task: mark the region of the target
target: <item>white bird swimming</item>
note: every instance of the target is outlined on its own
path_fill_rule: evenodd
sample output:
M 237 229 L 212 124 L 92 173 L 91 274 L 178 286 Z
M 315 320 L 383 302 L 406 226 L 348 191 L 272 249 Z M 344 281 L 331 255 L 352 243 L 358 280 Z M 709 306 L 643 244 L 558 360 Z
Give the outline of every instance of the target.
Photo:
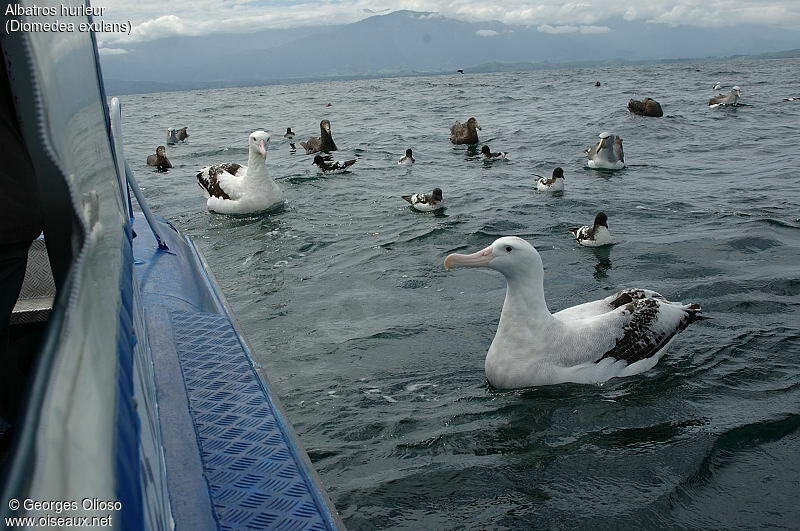
M 398 164 L 401 165 L 411 165 L 415 163 L 415 158 L 414 160 L 412 149 L 407 149 L 404 156 L 400 159 L 398 160 Z
M 607 132 L 602 132 L 599 136 L 600 140 L 597 145 L 591 146 L 584 151 L 587 154 L 588 160 L 587 164 L 589 168 L 615 170 L 624 168 L 625 164 L 624 159 L 624 153 L 622 143 L 622 138 L 611 134 Z
M 269 175 L 266 165 L 267 152 L 270 134 L 259 130 L 250 134 L 248 139 L 249 153 L 248 165 L 244 166 L 237 163 L 228 163 L 205 167 L 197 174 L 198 182 L 208 198 L 207 205 L 209 210 L 227 214 L 246 214 L 264 211 L 283 203 L 283 194 L 280 188 Z
M 600 211 L 596 216 L 592 226 L 584 226 L 571 228 L 570 231 L 580 245 L 590 247 L 597 247 L 614 243 L 608 228 L 608 224 L 607 215 Z
M 417 193 L 410 195 L 400 196 L 411 205 L 415 209 L 421 211 L 432 211 L 444 208 L 442 190 L 439 188 L 434 188 L 430 194 Z
M 582 304 L 551 314 L 545 300 L 543 286 L 544 273 L 541 257 L 534 247 L 520 237 L 501 237 L 488 247 L 471 255 L 451 254 L 444 261 L 445 269 L 457 265 L 491 268 L 503 274 L 507 282 L 506 296 L 495 337 L 488 351 L 485 363 L 486 376 L 493 386 L 505 389 L 554 384 L 565 382 L 588 383 L 602 382 L 612 378 L 639 374 L 655 366 L 673 337 L 692 322 L 702 319 L 700 305 L 671 302 L 656 292 L 643 289 L 626 289 L 603 299 Z
M 710 98 L 708 103 L 709 107 L 716 107 L 720 105 L 738 105 L 738 100 L 740 96 L 740 88 L 737 86 L 733 86 L 731 92 L 727 95 L 721 94 L 717 96 Z
M 542 177 L 536 180 L 538 190 L 543 191 L 555 192 L 564 190 L 564 175 L 562 167 L 556 167 L 552 173 L 552 177 L 550 178 Z

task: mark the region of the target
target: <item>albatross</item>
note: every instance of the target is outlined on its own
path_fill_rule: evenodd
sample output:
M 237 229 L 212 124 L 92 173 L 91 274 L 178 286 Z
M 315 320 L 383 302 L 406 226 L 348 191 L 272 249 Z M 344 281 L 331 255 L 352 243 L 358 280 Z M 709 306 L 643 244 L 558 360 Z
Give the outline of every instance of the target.
M 202 168 L 197 175 L 198 183 L 207 197 L 207 206 L 209 210 L 225 214 L 247 214 L 259 212 L 275 207 L 283 202 L 283 194 L 279 186 L 270 177 L 266 164 L 267 152 L 270 135 L 264 131 L 259 130 L 250 134 L 248 139 L 249 155 L 247 167 L 236 163 L 226 163 Z
M 589 168 L 614 170 L 624 168 L 625 164 L 624 159 L 624 153 L 622 143 L 622 138 L 611 134 L 607 132 L 602 132 L 599 136 L 600 140 L 597 145 L 591 146 L 585 150 L 588 158 L 587 164 Z
M 731 91 L 728 95 L 720 94 L 717 96 L 710 98 L 708 103 L 709 107 L 716 107 L 720 105 L 738 105 L 738 100 L 740 96 L 740 88 L 737 86 L 733 86 Z
M 485 375 L 494 387 L 504 389 L 556 384 L 565 382 L 594 383 L 641 373 L 653 367 L 663 355 L 667 346 L 676 335 L 694 321 L 704 319 L 699 305 L 670 302 L 654 291 L 636 288 L 623 290 L 606 298 L 581 304 L 551 314 L 547 306 L 543 288 L 544 272 L 541 257 L 531 244 L 519 237 L 507 236 L 495 240 L 489 247 L 469 255 L 451 254 L 443 261 L 447 270 L 455 265 L 491 268 L 503 274 L 507 282 L 507 291 L 497 330 L 485 360 Z

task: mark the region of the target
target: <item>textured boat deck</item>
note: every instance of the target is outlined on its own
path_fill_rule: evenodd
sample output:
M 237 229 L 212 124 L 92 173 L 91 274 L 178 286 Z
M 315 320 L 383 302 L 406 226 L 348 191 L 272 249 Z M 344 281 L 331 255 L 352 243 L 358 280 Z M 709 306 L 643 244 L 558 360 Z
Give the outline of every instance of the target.
M 138 236 L 134 240 L 135 271 L 147 329 L 147 341 L 152 352 L 162 442 L 171 510 L 177 529 L 245 529 L 316 530 L 341 529 L 343 525 L 268 382 L 253 364 L 251 352 L 203 259 L 192 243 L 166 224 L 159 223 L 159 232 L 169 246 L 169 251 L 159 250 L 151 233 L 140 218 L 133 223 Z
M 174 311 L 171 316 L 179 359 L 213 505 L 220 527 L 224 529 L 252 528 L 324 530 L 328 528 L 317 507 L 306 479 L 298 470 L 287 439 L 280 426 L 273 407 L 240 342 L 238 335 L 224 315 L 196 312 Z

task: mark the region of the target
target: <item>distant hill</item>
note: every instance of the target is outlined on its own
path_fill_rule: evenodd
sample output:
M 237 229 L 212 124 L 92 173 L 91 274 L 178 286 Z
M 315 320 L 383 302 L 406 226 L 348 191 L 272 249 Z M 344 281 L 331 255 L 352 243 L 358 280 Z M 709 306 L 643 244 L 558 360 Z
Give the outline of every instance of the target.
M 460 68 L 475 72 L 531 69 L 570 65 L 589 65 L 666 60 L 678 57 L 688 59 L 705 57 L 760 54 L 765 58 L 797 57 L 800 33 L 749 25 L 721 28 L 677 27 L 620 20 L 580 32 L 554 28 L 537 29 L 494 22 L 466 22 L 431 13 L 398 11 L 384 15 L 377 15 L 352 24 L 285 30 L 267 30 L 248 34 L 178 37 L 128 45 L 125 53 L 100 56 L 108 91 L 113 94 L 235 86 L 321 79 L 375 77 L 452 72 Z M 773 51 L 792 48 L 787 53 Z

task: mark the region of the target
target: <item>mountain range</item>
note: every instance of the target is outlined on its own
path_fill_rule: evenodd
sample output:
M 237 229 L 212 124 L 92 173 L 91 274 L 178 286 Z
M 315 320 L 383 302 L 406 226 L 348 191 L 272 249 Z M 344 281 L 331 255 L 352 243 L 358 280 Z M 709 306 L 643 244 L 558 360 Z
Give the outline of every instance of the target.
M 800 48 L 800 33 L 758 25 L 706 28 L 684 25 L 676 26 L 621 20 L 607 21 L 604 26 L 551 28 L 508 25 L 500 22 L 466 22 L 431 13 L 398 11 L 348 24 L 260 31 L 255 33 L 173 37 L 126 45 L 124 53 L 100 56 L 107 88 L 111 94 L 176 90 L 325 79 L 442 73 L 463 69 L 467 71 L 486 71 L 512 64 L 520 70 L 551 65 L 658 61 L 677 58 L 688 59 L 715 56 L 748 55 Z

